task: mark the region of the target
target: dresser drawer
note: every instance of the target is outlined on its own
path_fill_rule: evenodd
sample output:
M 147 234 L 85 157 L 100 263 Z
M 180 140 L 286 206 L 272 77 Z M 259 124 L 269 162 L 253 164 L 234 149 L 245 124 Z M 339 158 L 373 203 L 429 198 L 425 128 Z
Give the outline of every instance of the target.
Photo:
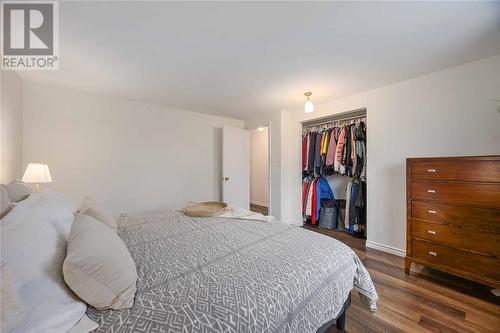
M 454 248 L 472 251 L 478 253 L 482 253 L 486 255 L 492 255 L 500 257 L 500 234 L 491 233 L 451 226 L 449 225 L 436 223 L 426 222 L 419 220 L 412 220 L 412 237 L 427 240 Z
M 438 201 L 453 203 L 460 203 L 464 204 L 485 206 L 492 207 L 500 207 L 500 184 L 457 183 L 434 182 L 420 181 L 411 182 L 411 199 Z
M 497 161 L 437 161 L 428 160 L 430 161 L 416 161 L 412 163 L 412 180 L 435 180 L 458 181 L 496 182 L 500 182 L 500 163 Z
M 412 201 L 411 206 L 411 215 L 413 218 L 449 224 L 457 226 L 465 226 L 473 228 L 477 230 L 500 233 L 500 209 L 490 208 L 481 208 L 455 205 L 431 202 Z
M 425 241 L 413 239 L 412 242 L 412 256 L 417 259 L 423 260 L 432 264 L 449 267 L 474 274 L 478 276 L 483 276 L 496 281 L 500 281 L 500 260 L 494 257 L 475 254 L 468 252 L 450 248 Z

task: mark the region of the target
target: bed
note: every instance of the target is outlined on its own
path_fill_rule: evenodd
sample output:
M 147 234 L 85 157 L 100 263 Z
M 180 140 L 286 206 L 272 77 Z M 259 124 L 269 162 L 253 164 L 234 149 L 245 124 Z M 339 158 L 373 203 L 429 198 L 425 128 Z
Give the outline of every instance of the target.
M 357 289 L 362 301 L 370 310 L 375 311 L 378 297 L 370 276 L 357 256 L 349 247 L 329 237 L 284 223 L 228 218 L 191 218 L 178 211 L 133 218 L 120 222 L 118 233 L 125 243 L 137 267 L 138 278 L 136 295 L 133 307 L 125 310 L 109 310 L 101 311 L 88 307 L 87 316 L 99 324 L 98 332 L 315 332 L 322 331 L 335 322 L 342 328 L 352 289 Z

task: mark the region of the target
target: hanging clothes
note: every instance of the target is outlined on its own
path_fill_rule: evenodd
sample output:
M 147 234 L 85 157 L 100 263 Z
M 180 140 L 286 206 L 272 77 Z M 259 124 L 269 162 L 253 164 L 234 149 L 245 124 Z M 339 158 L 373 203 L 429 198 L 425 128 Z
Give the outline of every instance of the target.
M 321 152 L 321 155 L 325 155 L 327 151 L 329 135 L 329 131 L 325 131 L 323 134 L 323 140 Z
M 325 177 L 336 174 L 351 177 L 345 189 L 345 205 L 343 220 L 339 221 L 338 228 L 357 236 L 364 234 L 366 221 L 366 170 L 367 166 L 366 143 L 366 125 L 362 120 L 338 125 L 321 125 L 316 129 L 311 129 L 304 133 L 302 140 L 302 175 L 303 179 L 302 190 L 302 210 L 304 222 L 315 225 L 319 223 L 321 203 L 321 199 L 334 199 L 334 194 Z M 344 208 L 344 200 L 340 201 Z
M 350 129 L 351 129 L 351 154 L 350 158 L 352 167 L 351 168 L 351 176 L 354 176 L 355 174 L 357 163 L 356 143 L 355 138 L 355 127 L 353 124 Z
M 326 166 L 329 167 L 333 166 L 334 160 L 334 154 L 336 150 L 336 134 L 338 129 L 334 127 L 331 131 L 328 147 L 326 157 Z
M 311 224 L 315 225 L 317 220 L 317 211 L 316 207 L 317 203 L 317 190 L 316 186 L 317 178 L 313 183 L 312 197 L 311 206 Z
M 307 168 L 307 172 L 310 173 L 313 171 L 314 167 L 314 161 L 315 155 L 314 153 L 315 151 L 316 133 L 312 132 L 313 133 L 309 133 L 308 148 L 308 157 Z
M 328 130 L 324 132 L 323 137 L 323 141 L 321 151 L 321 155 L 320 168 L 319 175 L 325 175 L 326 163 L 326 156 L 329 142 L 329 138 L 331 130 Z
M 360 141 L 356 141 L 356 161 L 357 161 L 355 169 L 355 177 L 360 178 L 362 173 L 365 162 L 364 157 L 365 159 L 364 144 Z
M 317 177 L 311 184 L 312 192 L 311 199 L 311 224 L 316 225 L 319 220 L 321 204 L 321 199 L 333 199 L 334 197 L 333 193 L 329 185 L 327 180 L 323 177 Z
M 366 128 L 364 122 L 360 122 L 356 127 L 355 130 L 356 144 L 357 164 L 355 177 L 361 180 L 366 180 Z
M 316 207 L 316 216 L 319 221 L 320 210 L 321 206 L 321 199 L 334 199 L 334 195 L 328 182 L 324 177 L 319 177 L 316 183 L 316 200 L 317 198 Z
M 311 224 L 315 225 L 319 220 L 321 204 L 321 199 L 334 199 L 334 195 L 332 191 L 326 178 L 322 177 L 307 177 L 303 179 L 302 194 L 302 209 L 304 221 L 310 218 Z
M 305 177 L 303 181 L 302 194 L 302 213 L 304 217 L 305 215 L 307 199 L 310 185 L 310 184 L 309 180 L 306 178 Z
M 302 162 L 303 178 L 311 174 L 315 176 L 328 176 L 336 173 L 359 179 L 365 180 L 366 176 L 366 127 L 363 121 L 353 124 L 325 129 L 321 129 L 317 132 L 312 131 L 303 136 L 302 145 Z
M 305 216 L 312 216 L 313 209 L 312 209 L 314 193 L 315 191 L 315 187 L 314 185 L 316 180 L 315 179 L 310 182 L 307 196 L 305 212 Z
M 363 236 L 364 234 L 366 217 L 365 219 L 365 203 L 366 183 L 357 181 L 358 182 L 354 182 L 351 188 L 350 199 L 349 205 L 346 204 L 346 215 L 349 210 L 349 233 L 351 234 Z
M 353 224 L 354 225 L 356 221 L 356 217 L 355 204 L 357 198 L 358 192 L 358 184 L 354 182 L 353 181 L 350 191 L 349 198 L 350 196 L 349 205 L 348 204 L 347 208 L 349 211 L 349 218 L 347 219 L 349 227 L 349 233 L 353 234 L 354 230 Z
M 335 135 L 335 146 L 333 150 L 333 160 L 332 171 L 333 173 L 338 172 L 339 168 L 339 162 L 337 152 L 338 147 L 340 140 L 341 128 L 336 128 Z
M 353 183 L 351 179 L 347 184 L 346 191 L 346 203 L 345 214 L 344 227 L 347 231 L 349 228 L 349 219 L 350 211 L 349 206 L 350 208 L 351 195 L 352 191 L 351 191 Z
M 308 143 L 308 139 L 309 135 L 305 135 L 303 138 L 302 145 L 302 169 L 303 171 L 306 170 L 307 162 L 307 157 Z
M 342 174 L 342 170 L 343 166 L 342 163 L 342 159 L 345 142 L 345 137 L 346 133 L 345 128 L 342 128 L 339 137 L 337 145 L 336 153 L 335 170 L 336 171 Z
M 347 126 L 349 127 L 346 127 L 346 133 L 344 149 L 343 154 L 343 164 L 345 168 L 344 174 L 350 177 L 352 177 L 352 167 L 351 152 L 353 148 L 352 145 L 352 135 L 351 126 Z
M 363 160 L 362 167 L 361 171 L 359 175 L 359 179 L 363 181 L 366 181 L 366 168 L 367 164 L 366 151 L 366 146 L 364 145 L 362 145 L 361 150 L 362 148 Z
M 318 133 L 320 132 L 316 133 L 316 142 L 314 152 L 314 166 L 313 171 L 317 174 L 319 174 L 319 171 L 321 159 L 321 146 L 323 137 L 323 133 Z

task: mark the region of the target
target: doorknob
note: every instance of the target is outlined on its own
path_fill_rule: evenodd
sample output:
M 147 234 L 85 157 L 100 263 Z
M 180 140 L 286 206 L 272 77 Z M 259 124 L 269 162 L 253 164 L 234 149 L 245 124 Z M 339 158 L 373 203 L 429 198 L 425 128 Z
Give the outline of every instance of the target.
M 229 181 L 229 177 L 224 177 L 224 181 Z

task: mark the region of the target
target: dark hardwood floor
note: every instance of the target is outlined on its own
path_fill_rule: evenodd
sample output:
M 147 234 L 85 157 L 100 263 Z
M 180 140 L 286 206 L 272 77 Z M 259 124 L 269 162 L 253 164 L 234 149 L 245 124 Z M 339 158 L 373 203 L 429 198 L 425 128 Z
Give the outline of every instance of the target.
M 377 332 L 434 332 L 457 333 L 480 332 L 500 332 L 500 297 L 495 296 L 490 292 L 491 288 L 477 283 L 413 264 L 410 275 L 406 275 L 404 271 L 404 258 L 365 247 L 365 240 L 354 238 L 343 232 L 326 230 L 308 226 L 307 229 L 322 233 L 342 241 L 353 249 L 367 268 L 374 282 L 379 296 L 378 309 L 377 313 L 372 313 L 363 306 L 356 291 L 352 292 L 352 304 L 347 311 L 346 332 L 353 333 L 360 332 L 364 333 Z M 338 332 L 335 328 L 331 328 L 328 333 Z
M 258 205 L 250 203 L 250 211 L 251 211 L 263 214 L 264 215 L 268 215 L 268 207 Z

